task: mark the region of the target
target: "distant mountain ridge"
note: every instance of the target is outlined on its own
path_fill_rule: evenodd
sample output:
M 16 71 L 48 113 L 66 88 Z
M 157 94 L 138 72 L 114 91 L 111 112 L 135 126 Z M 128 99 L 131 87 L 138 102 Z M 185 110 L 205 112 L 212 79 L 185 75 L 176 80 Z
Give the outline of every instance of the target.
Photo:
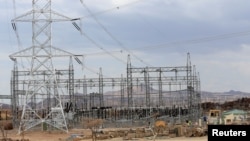
M 250 98 L 250 93 L 246 92 L 237 91 L 233 90 L 231 90 L 227 92 L 215 92 L 201 91 L 201 99 L 202 103 L 207 102 L 212 102 L 217 103 L 215 102 L 222 103 L 228 101 L 233 101 L 242 98 Z M 145 92 L 145 88 L 134 87 L 133 90 L 133 92 L 139 94 L 135 97 L 137 98 L 140 97 L 144 97 Z M 109 97 L 113 95 L 118 97 L 121 95 L 119 90 L 115 91 L 108 91 L 104 93 L 104 100 L 105 98 L 105 97 Z M 10 109 L 12 105 L 4 103 L 0 103 L 0 108 L 5 109 Z M 158 91 L 151 88 L 151 90 L 150 90 L 153 94 L 157 94 L 158 92 Z M 128 94 L 127 93 L 127 89 L 124 90 L 124 95 Z M 77 93 L 76 96 L 78 96 L 82 95 L 81 93 Z M 44 101 L 44 104 L 46 104 L 46 101 Z M 143 95 L 140 95 L 141 94 Z
M 247 93 L 239 91 L 230 90 L 229 92 L 224 92 L 227 94 L 247 94 Z
M 202 102 L 209 102 L 207 101 L 216 102 L 220 102 L 231 101 L 241 98 L 250 98 L 250 93 L 246 92 L 237 91 L 233 90 L 231 90 L 227 92 L 212 92 L 202 91 L 201 94 Z

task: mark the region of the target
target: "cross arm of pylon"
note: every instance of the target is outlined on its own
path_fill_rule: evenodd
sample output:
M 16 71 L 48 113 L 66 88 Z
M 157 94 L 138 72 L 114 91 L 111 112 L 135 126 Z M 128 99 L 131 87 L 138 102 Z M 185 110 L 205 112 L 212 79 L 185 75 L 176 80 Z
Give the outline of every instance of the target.
M 72 21 L 77 19 L 79 18 L 70 18 L 57 12 L 53 10 L 32 10 L 30 11 L 29 11 L 13 19 L 12 18 L 12 23 L 19 22 L 31 22 L 35 20 L 36 22 L 41 21 L 48 21 L 48 15 L 49 16 L 51 16 L 51 18 L 49 18 L 50 21 L 53 22 L 70 21 Z M 32 17 L 35 16 L 34 15 L 38 17 L 36 18 Z
M 8 56 L 13 60 L 14 60 L 14 58 L 28 57 L 32 57 L 33 55 L 33 51 L 32 53 L 33 46 L 28 48 L 27 48 L 14 53 Z M 81 55 L 76 55 L 67 51 L 63 50 L 59 48 L 53 47 L 51 47 L 51 53 L 53 54 L 50 54 L 54 57 L 60 57 L 75 56 L 79 56 Z M 81 56 L 83 56 L 82 54 Z

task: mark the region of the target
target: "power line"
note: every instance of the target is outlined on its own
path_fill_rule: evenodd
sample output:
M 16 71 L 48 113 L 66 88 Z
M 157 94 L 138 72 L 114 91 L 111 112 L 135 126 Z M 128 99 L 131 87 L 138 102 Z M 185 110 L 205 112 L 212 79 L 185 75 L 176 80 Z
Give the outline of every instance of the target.
M 14 30 L 17 41 L 18 49 L 19 51 L 22 50 L 22 45 L 19 34 L 17 24 L 15 22 L 11 21 L 11 23 L 13 30 Z M 14 18 L 16 18 L 16 1 L 14 0 L 12 2 L 13 4 Z M 21 60 L 20 60 L 22 68 L 26 68 L 24 66 L 24 62 L 22 57 Z M 26 59 L 28 63 L 29 62 L 30 63 L 28 59 Z
M 84 54 L 84 56 L 92 56 L 99 55 L 97 56 L 108 54 L 105 52 L 94 52 L 96 53 L 92 53 Z M 118 51 L 110 51 L 108 52 L 113 54 L 116 53 L 121 53 L 124 51 L 120 50 L 116 50 Z
M 93 40 L 93 39 L 83 32 L 82 31 L 82 35 L 83 35 L 91 42 L 100 49 L 103 50 L 103 51 L 117 60 L 125 64 L 127 63 L 123 60 L 115 56 L 110 52 L 105 49 L 99 44 Z
M 200 43 L 213 41 L 218 40 L 233 38 L 237 37 L 246 36 L 250 35 L 250 31 L 245 31 L 241 32 L 237 32 L 225 34 L 215 35 L 216 36 L 211 36 L 195 39 L 186 40 L 182 41 L 179 41 L 164 43 L 156 45 L 145 46 L 136 48 L 134 48 L 134 50 L 143 49 L 148 49 L 161 48 L 172 47 L 177 45 L 190 44 L 196 44 Z
M 95 15 L 100 15 L 111 11 L 116 10 L 130 6 L 140 1 L 141 1 L 143 0 L 139 0 L 132 2 L 122 5 L 116 6 L 117 7 L 112 7 L 112 8 L 101 11 L 91 14 L 81 17 L 80 16 L 81 20 L 83 18 L 92 17 L 93 15 L 97 16 Z M 83 0 L 80 0 L 81 3 L 84 4 Z
M 173 45 L 177 46 L 176 45 L 190 44 L 194 44 L 206 42 L 212 41 L 225 39 L 239 37 L 244 36 L 248 36 L 250 33 L 250 31 L 245 31 L 241 32 L 237 32 L 225 34 L 215 35 L 216 36 L 211 36 L 195 39 L 186 40 L 182 41 L 177 41 L 165 43 L 153 45 L 140 47 L 134 48 L 129 50 L 147 49 L 153 48 L 157 48 L 172 47 Z M 131 5 L 140 1 L 141 0 L 139 0 L 137 1 L 123 5 L 102 11 L 95 13 L 94 14 L 90 12 L 90 15 L 84 16 L 87 17 L 94 17 L 92 18 L 97 19 L 96 16 L 97 15 L 101 14 L 114 10 L 118 9 L 122 7 L 126 7 Z M 105 31 L 109 34 L 111 33 L 107 31 L 107 29 L 102 25 L 101 25 Z M 87 8 L 85 4 L 84 4 L 82 0 L 81 1 L 81 3 Z M 99 21 L 98 25 L 100 23 Z M 83 18 L 85 17 L 80 17 Z
M 125 64 L 127 63 L 127 62 L 117 57 L 107 50 L 102 47 L 101 45 L 96 42 L 89 36 L 81 30 L 81 28 L 77 25 L 75 21 L 79 20 L 81 23 L 82 16 L 81 18 L 73 19 L 72 18 L 72 23 L 77 30 L 81 33 L 81 35 L 85 36 L 87 39 L 97 47 L 102 50 L 107 54 L 111 56 L 117 60 Z M 94 18 L 101 27 L 115 40 L 121 45 L 123 44 L 121 43 L 109 32 L 108 31 L 98 20 L 94 15 L 85 5 L 82 0 L 80 0 L 82 4 L 88 11 L 93 18 L 94 16 Z M 122 6 L 128 6 L 137 2 L 141 0 L 136 1 Z M 121 51 L 120 51 L 121 53 L 123 52 Z
M 85 7 L 92 17 L 98 24 L 111 38 L 121 47 L 137 59 L 141 62 L 149 66 L 153 66 L 145 62 L 137 56 L 132 52 L 125 47 L 113 34 L 112 36 L 112 33 L 108 31 L 108 30 L 96 17 L 86 5 L 87 4 L 82 3 L 83 6 Z
M 21 50 L 21 45 L 22 47 L 21 43 L 18 32 L 18 29 L 16 23 L 12 22 L 11 25 L 12 23 L 12 27 L 15 32 L 16 37 L 17 39 L 18 45 L 18 49 Z M 16 18 L 16 4 L 15 0 L 13 0 L 13 6 L 14 14 L 14 18 Z

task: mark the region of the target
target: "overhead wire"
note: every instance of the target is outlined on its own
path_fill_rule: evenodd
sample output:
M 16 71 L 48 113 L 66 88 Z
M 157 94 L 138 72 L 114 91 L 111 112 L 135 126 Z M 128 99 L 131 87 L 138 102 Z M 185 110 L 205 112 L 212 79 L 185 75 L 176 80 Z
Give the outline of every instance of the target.
M 117 57 L 107 50 L 105 49 L 93 39 L 81 30 L 81 28 L 77 25 L 75 21 L 78 20 L 82 21 L 81 20 L 81 18 L 76 18 L 78 19 L 72 19 L 72 23 L 77 30 L 81 32 L 81 35 L 85 36 L 90 42 L 103 51 L 107 54 L 111 56 L 117 60 L 125 64 L 127 63 L 127 62 Z M 92 15 L 90 16 L 94 16 L 92 12 L 90 10 L 89 13 Z M 82 0 L 80 0 L 83 5 L 85 6 L 85 5 Z M 100 23 L 102 25 L 99 21 L 98 23 Z M 87 9 L 89 10 L 88 7 Z M 98 21 L 97 18 L 96 20 Z
M 96 15 L 98 14 L 93 14 L 91 10 L 84 4 L 82 0 L 81 1 L 82 5 L 85 7 L 90 14 L 90 15 L 99 25 L 113 40 L 117 42 L 117 44 L 121 46 L 121 47 L 132 55 L 137 59 L 143 63 L 149 66 L 153 66 L 151 65 L 146 63 L 141 59 L 135 55 L 122 44 L 119 40 L 114 37 L 116 36 L 113 36 L 101 22 L 97 19 L 95 15 Z
M 11 25 L 12 23 L 12 27 L 15 32 L 16 38 L 17 38 L 18 46 L 18 47 L 20 51 L 22 46 L 21 43 L 20 38 L 18 32 L 18 28 L 15 22 L 12 21 Z M 16 18 L 16 4 L 15 0 L 13 0 L 13 6 L 14 14 L 14 18 Z
M 194 44 L 206 42 L 217 40 L 232 38 L 237 37 L 243 36 L 247 36 L 250 35 L 250 31 L 245 31 L 241 32 L 237 32 L 225 34 L 215 35 L 216 36 L 211 36 L 195 39 L 186 40 L 182 41 L 178 41 L 165 43 L 140 47 L 134 48 L 129 50 L 147 49 L 153 48 L 152 49 L 156 48 L 173 47 L 175 45 L 192 44 Z M 116 9 L 120 7 L 125 7 L 131 5 L 140 1 L 141 0 L 139 0 L 137 1 L 120 6 L 105 10 L 106 11 L 102 11 L 95 13 L 91 13 L 88 15 L 84 17 L 80 17 L 81 19 L 84 18 L 88 17 L 92 17 L 96 19 L 96 15 L 102 14 Z M 105 32 L 106 30 L 109 35 L 110 31 L 109 33 L 103 25 Z M 82 4 L 86 7 L 82 0 L 80 0 Z
M 13 47 L 12 41 L 11 40 L 11 36 L 10 31 L 11 33 L 10 28 L 9 28 L 8 29 L 8 35 L 11 47 L 12 46 Z M 7 15 L 6 13 L 7 18 L 5 19 L 10 19 L 10 14 L 8 9 L 7 11 Z M 8 4 L 7 0 L 6 0 L 5 5 L 7 10 Z M 9 27 L 9 22 L 8 24 L 7 22 L 8 26 Z
M 18 49 L 20 52 L 22 49 L 22 44 L 20 38 L 17 24 L 12 20 L 11 19 L 11 23 L 13 30 L 14 30 L 17 41 Z M 12 0 L 13 6 L 14 20 L 16 17 L 16 1 L 14 0 Z M 20 58 L 21 60 L 20 61 L 20 65 L 23 66 L 21 67 L 25 69 L 24 63 L 22 58 Z M 27 61 L 30 63 L 28 59 Z
M 109 32 L 107 28 L 99 21 L 95 15 L 97 14 L 93 14 L 91 10 L 86 6 L 87 5 L 83 3 L 82 0 L 81 1 L 82 5 L 83 5 L 90 14 L 90 15 L 97 23 L 114 41 L 116 41 L 117 44 L 125 50 L 131 54 L 129 55 L 131 55 L 141 62 L 148 66 L 152 67 L 152 65 L 148 63 L 147 63 L 138 57 L 132 52 L 125 47 L 119 40 L 115 38 L 116 37 L 112 35 L 111 32 Z M 163 73 L 163 77 L 167 77 L 164 75 Z M 129 3 L 127 6 L 130 5 Z
M 246 36 L 250 35 L 250 30 L 248 31 L 236 32 L 224 34 L 217 35 L 213 36 L 209 36 L 195 39 L 186 40 L 182 41 L 178 41 L 172 42 L 164 43 L 153 45 L 140 47 L 134 48 L 135 50 L 142 49 L 151 49 L 160 48 L 173 47 L 177 45 L 190 44 L 195 44 L 207 42 L 218 40 L 233 38 L 237 37 Z
M 141 62 L 142 63 L 146 64 L 148 66 L 153 66 L 151 65 L 148 63 L 147 63 L 140 58 L 132 52 L 119 41 L 114 35 L 110 32 L 109 31 L 98 19 L 86 5 L 86 3 L 85 5 L 82 1 L 82 4 L 90 14 L 91 16 L 104 31 L 116 42 L 119 46 L 125 50 L 131 55 Z
M 81 30 L 81 29 L 77 24 L 77 22 L 76 24 L 74 19 L 74 24 L 73 24 L 74 26 L 81 34 L 83 36 L 90 41 L 90 42 L 103 51 L 107 54 L 111 56 L 117 60 L 125 64 L 127 63 L 123 60 L 119 58 L 114 55 L 109 51 L 105 49 L 99 44 L 96 42 L 89 36 Z M 98 72 L 94 71 L 94 70 L 87 67 L 86 66 L 85 64 L 84 67 L 88 70 L 97 74 L 99 74 Z M 82 63 L 81 65 L 83 65 Z
M 97 71 L 91 68 L 86 66 L 85 63 L 85 58 L 84 57 L 91 55 L 96 55 L 105 54 L 102 52 L 98 52 L 100 53 L 87 54 L 81 55 L 82 57 L 82 61 L 76 56 L 75 55 L 75 59 L 78 63 L 79 65 L 80 63 L 82 71 L 83 73 L 84 69 L 88 70 L 88 71 L 98 75 L 100 75 L 100 72 Z M 105 75 L 104 75 L 102 76 L 109 77 Z
M 80 17 L 81 19 L 91 17 L 94 15 L 97 16 L 95 15 L 100 15 L 108 12 L 122 8 L 127 7 L 136 3 L 140 1 L 143 1 L 141 0 L 137 0 L 123 5 L 115 6 L 117 7 L 112 7 L 112 8 L 101 11 L 95 13 Z M 81 0 L 79 1 L 83 4 L 84 3 L 83 0 Z
M 80 21 L 80 25 L 81 23 L 81 21 L 82 17 L 80 18 L 72 19 L 72 23 L 77 30 L 80 31 L 81 35 L 85 36 L 85 38 L 87 38 L 90 42 L 103 51 L 107 54 L 111 56 L 117 60 L 125 64 L 127 63 L 127 62 L 119 58 L 114 55 L 109 51 L 105 49 L 93 39 L 81 30 L 81 29 L 77 24 L 75 21 Z M 94 18 L 97 22 L 105 31 L 106 32 L 115 40 L 119 43 L 119 45 L 123 46 L 122 43 L 117 40 L 103 25 L 99 22 L 97 18 Z M 142 0 L 138 0 L 124 5 L 122 5 L 122 7 L 124 6 L 128 6 L 137 2 L 141 1 Z M 90 16 L 95 17 L 95 13 L 94 15 L 86 6 L 86 8 L 90 14 Z M 80 0 L 83 5 L 84 7 L 85 5 L 82 0 Z M 124 49 L 126 49 L 129 53 L 129 50 L 124 47 Z M 122 53 L 122 49 L 120 52 Z M 114 8 L 111 9 L 114 10 Z M 143 62 L 143 60 L 140 61 Z M 117 6 L 116 8 L 118 8 Z M 132 52 L 131 54 L 133 54 Z
M 125 64 L 127 63 L 123 60 L 117 57 L 107 50 L 105 49 L 99 44 L 93 40 L 93 39 L 83 32 L 82 31 L 82 35 L 84 35 L 89 41 L 100 49 L 103 50 L 103 51 L 117 60 Z
M 81 28 L 82 26 L 81 18 L 75 18 L 71 20 L 72 24 L 76 29 L 77 30 L 79 31 L 82 36 L 83 36 L 93 44 L 97 47 L 103 51 L 103 52 L 94 53 L 90 54 L 84 54 L 84 56 L 97 55 L 103 54 L 107 54 L 111 56 L 117 60 L 121 62 L 126 64 L 127 63 L 123 60 L 119 58 L 112 54 L 114 53 L 118 53 L 118 52 L 122 53 L 122 50 L 116 51 L 111 51 L 111 52 L 105 49 L 93 39 L 85 33 L 83 32 Z M 98 72 L 93 69 L 92 69 L 81 63 L 80 64 L 80 65 L 84 65 L 84 68 L 87 68 L 85 69 L 96 74 L 99 74 L 99 72 Z M 101 14 L 115 9 L 116 8 L 111 8 L 113 9 L 105 10 L 105 12 L 102 11 L 97 13 L 97 14 Z M 83 2 L 82 0 L 79 1 Z M 80 62 L 78 61 L 77 61 L 78 63 Z
M 74 56 L 74 58 L 76 61 L 81 67 L 81 70 L 83 73 L 84 69 L 85 69 L 92 73 L 99 75 L 100 73 L 97 71 L 91 68 L 86 66 L 84 62 L 85 62 L 84 56 L 85 57 L 86 57 L 85 53 L 83 56 L 82 54 L 82 60 L 81 60 L 76 56 Z

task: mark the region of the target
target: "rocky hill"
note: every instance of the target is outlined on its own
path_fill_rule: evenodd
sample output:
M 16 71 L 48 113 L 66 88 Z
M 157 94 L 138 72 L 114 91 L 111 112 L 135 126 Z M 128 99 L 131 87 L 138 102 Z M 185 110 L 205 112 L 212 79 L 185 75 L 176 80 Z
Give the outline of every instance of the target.
M 211 109 L 216 109 L 227 110 L 234 109 L 249 110 L 250 108 L 250 98 L 241 98 L 237 99 L 233 101 L 227 101 L 223 103 L 209 102 L 203 102 L 202 105 L 202 109 L 205 111 L 207 111 Z
M 244 98 L 250 98 L 250 93 L 238 91 L 231 90 L 227 92 L 212 92 L 202 91 L 201 94 L 202 102 L 210 102 L 219 103 L 223 103 L 227 101 L 233 101 L 237 99 Z

